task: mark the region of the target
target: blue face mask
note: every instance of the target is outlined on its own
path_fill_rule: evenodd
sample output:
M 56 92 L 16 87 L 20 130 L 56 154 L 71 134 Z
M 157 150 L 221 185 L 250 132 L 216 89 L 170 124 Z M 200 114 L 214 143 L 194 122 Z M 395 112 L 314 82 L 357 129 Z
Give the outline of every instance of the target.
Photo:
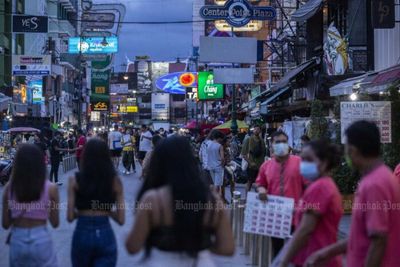
M 314 181 L 320 176 L 317 164 L 315 162 L 311 162 L 301 161 L 300 166 L 300 173 L 303 177 L 307 179 L 307 180 Z

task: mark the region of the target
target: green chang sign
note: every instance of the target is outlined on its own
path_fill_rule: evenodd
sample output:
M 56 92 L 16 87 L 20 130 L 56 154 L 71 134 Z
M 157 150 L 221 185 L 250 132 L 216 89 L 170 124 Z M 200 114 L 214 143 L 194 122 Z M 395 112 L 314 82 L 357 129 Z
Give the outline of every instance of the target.
M 223 84 L 214 84 L 214 76 L 212 72 L 199 72 L 198 75 L 198 100 L 210 100 L 223 99 L 224 97 L 224 88 Z

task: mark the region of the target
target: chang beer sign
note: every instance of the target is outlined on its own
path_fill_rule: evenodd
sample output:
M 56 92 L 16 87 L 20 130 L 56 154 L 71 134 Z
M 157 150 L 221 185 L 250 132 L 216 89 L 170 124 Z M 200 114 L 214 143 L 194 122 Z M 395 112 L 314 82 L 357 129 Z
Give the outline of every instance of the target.
M 223 84 L 215 84 L 214 81 L 214 76 L 212 72 L 199 72 L 198 75 L 198 100 L 212 100 L 223 99 L 224 97 L 224 88 Z

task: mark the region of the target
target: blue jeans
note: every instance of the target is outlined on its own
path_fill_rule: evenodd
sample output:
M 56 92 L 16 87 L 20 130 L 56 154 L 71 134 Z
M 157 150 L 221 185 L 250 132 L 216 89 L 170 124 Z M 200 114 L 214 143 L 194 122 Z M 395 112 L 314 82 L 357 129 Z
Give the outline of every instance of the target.
M 79 216 L 76 227 L 73 234 L 72 247 L 71 253 L 72 265 L 74 267 L 111 267 L 116 266 L 117 256 L 117 248 L 115 236 L 110 224 L 108 216 Z
M 40 227 L 26 228 L 13 227 L 10 243 L 10 267 L 57 267 L 57 262 L 56 255 L 50 234 L 46 226 L 38 226 Z

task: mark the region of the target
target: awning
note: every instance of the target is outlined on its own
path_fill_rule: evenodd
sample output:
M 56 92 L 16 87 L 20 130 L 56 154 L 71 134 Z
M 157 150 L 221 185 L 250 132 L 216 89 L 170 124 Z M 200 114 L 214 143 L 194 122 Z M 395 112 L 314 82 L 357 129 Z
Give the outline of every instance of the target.
M 359 87 L 358 85 L 365 79 L 367 75 L 365 75 L 367 74 L 363 75 L 347 79 L 334 86 L 330 88 L 330 96 L 334 96 L 349 95 L 353 93 L 353 89 L 358 89 Z
M 260 113 L 263 114 L 267 114 L 268 110 L 267 111 L 267 106 L 273 101 L 281 95 L 286 92 L 290 89 L 290 87 L 286 87 L 276 92 L 265 101 L 261 103 L 260 108 Z
M 319 64 L 318 62 L 317 64 L 318 58 L 314 58 L 301 64 L 286 73 L 284 77 L 275 84 L 271 89 L 273 92 L 285 87 L 287 87 L 291 81 L 292 80 L 298 75 L 303 72 L 312 67 Z
M 299 22 L 307 20 L 313 16 L 319 11 L 323 4 L 323 0 L 308 0 L 308 1 L 297 9 L 291 16 L 291 20 Z
M 370 94 L 375 94 L 386 90 L 395 82 L 400 80 L 400 65 L 396 65 L 396 66 L 386 69 L 378 73 L 371 81 L 369 85 L 365 87 L 365 91 Z

